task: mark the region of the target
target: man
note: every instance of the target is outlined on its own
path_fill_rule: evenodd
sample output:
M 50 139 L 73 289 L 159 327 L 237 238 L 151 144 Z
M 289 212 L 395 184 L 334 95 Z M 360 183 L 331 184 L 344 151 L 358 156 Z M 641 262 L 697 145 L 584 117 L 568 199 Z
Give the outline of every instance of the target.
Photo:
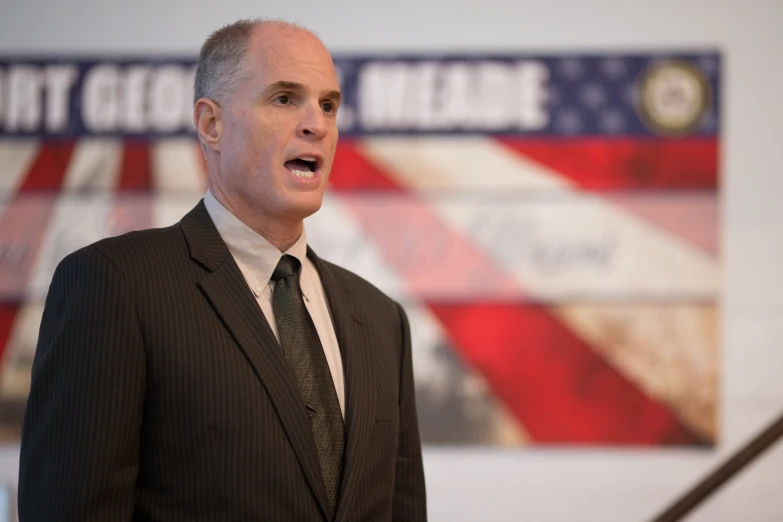
M 307 246 L 302 219 L 319 209 L 336 148 L 340 91 L 331 57 L 319 40 L 307 31 L 282 22 L 241 22 L 217 30 L 202 48 L 197 75 L 194 117 L 209 172 L 208 194 L 180 223 L 168 228 L 138 232 L 98 242 L 65 258 L 56 269 L 42 320 L 22 438 L 19 490 L 20 521 L 324 521 L 425 521 L 425 491 L 414 395 L 409 327 L 403 309 L 362 278 L 318 258 Z

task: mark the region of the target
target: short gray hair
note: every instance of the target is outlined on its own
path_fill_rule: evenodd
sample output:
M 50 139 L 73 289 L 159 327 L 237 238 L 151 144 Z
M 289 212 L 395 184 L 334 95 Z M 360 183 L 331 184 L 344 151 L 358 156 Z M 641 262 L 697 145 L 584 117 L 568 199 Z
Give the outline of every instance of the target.
M 207 98 L 220 103 L 225 102 L 232 94 L 245 75 L 247 66 L 246 58 L 249 50 L 249 42 L 254 28 L 264 22 L 258 18 L 253 20 L 240 20 L 225 26 L 212 33 L 201 47 L 194 83 L 194 103 L 201 98 Z
M 255 18 L 239 20 L 223 27 L 212 33 L 201 47 L 194 83 L 194 103 L 201 98 L 207 98 L 222 104 L 230 98 L 247 73 L 248 63 L 249 44 L 254 28 L 264 24 L 280 24 L 293 28 L 300 29 L 313 33 L 307 29 L 294 23 L 279 20 Z

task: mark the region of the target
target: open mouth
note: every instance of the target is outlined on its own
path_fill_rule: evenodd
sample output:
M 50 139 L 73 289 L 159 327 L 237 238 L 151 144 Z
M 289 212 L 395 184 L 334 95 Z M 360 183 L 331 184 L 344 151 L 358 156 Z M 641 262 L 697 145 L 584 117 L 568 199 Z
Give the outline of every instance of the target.
M 290 170 L 295 176 L 302 178 L 313 178 L 315 173 L 319 168 L 319 162 L 317 158 L 309 156 L 302 156 L 285 162 L 284 166 Z

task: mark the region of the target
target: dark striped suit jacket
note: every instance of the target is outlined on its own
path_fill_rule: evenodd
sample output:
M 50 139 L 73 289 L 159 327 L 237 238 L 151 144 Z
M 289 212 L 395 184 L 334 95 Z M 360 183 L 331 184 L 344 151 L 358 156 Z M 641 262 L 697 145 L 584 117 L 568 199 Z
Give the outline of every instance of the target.
M 22 436 L 18 502 L 21 521 L 327 521 L 325 493 L 307 414 L 281 348 L 202 202 L 177 224 L 167 228 L 136 232 L 101 241 L 69 255 L 58 265 L 45 305 Z M 346 383 L 346 451 L 343 478 L 335 521 L 426 521 L 425 487 L 414 396 L 409 327 L 403 308 L 364 280 L 308 252 L 324 284 L 343 358 Z

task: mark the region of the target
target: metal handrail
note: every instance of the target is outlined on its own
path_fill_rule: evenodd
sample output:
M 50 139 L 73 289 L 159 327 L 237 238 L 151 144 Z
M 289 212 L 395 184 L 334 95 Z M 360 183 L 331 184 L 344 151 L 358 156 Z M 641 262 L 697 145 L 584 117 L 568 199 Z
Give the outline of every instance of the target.
M 675 522 L 679 521 L 743 469 L 776 442 L 783 437 L 783 414 L 777 420 L 772 423 L 720 466 L 714 470 L 701 481 L 674 502 L 663 512 L 651 522 Z

